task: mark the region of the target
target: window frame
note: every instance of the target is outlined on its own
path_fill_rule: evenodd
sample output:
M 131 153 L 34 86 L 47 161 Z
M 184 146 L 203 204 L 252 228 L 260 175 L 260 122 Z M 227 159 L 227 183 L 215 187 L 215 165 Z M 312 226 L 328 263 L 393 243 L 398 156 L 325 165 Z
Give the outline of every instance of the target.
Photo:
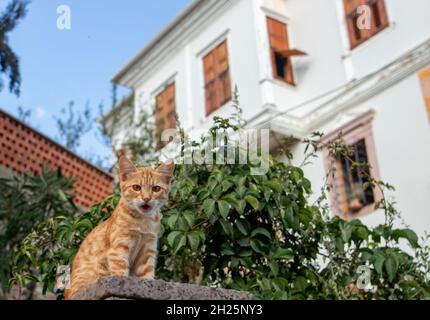
M 388 15 L 388 12 L 385 0 L 342 0 L 343 8 L 343 13 L 346 25 L 349 42 L 350 49 L 352 50 L 356 48 L 379 33 L 383 30 L 389 27 L 390 23 Z M 371 9 L 372 14 L 371 23 L 371 29 L 369 30 L 366 29 L 362 30 L 358 29 L 356 25 L 356 18 L 360 17 L 357 12 L 357 8 L 362 5 L 368 5 Z M 378 14 L 380 21 L 380 27 L 375 26 L 374 12 L 373 7 L 375 4 L 378 8 Z M 357 39 L 357 35 L 361 35 L 359 39 Z M 348 4 L 349 1 L 355 4 Z
M 328 150 L 324 147 L 323 152 L 324 165 L 327 175 L 331 169 L 335 165 L 335 172 L 328 177 L 328 182 L 332 187 L 330 190 L 330 201 L 332 210 L 334 215 L 338 216 L 347 221 L 367 215 L 375 211 L 374 207 L 376 203 L 382 200 L 382 191 L 378 188 L 373 188 L 373 203 L 368 204 L 354 213 L 349 212 L 349 204 L 347 199 L 347 195 L 344 184 L 344 177 L 340 161 L 331 157 Z M 374 111 L 370 110 L 362 115 L 340 127 L 324 137 L 322 142 L 326 143 L 335 140 L 341 131 L 343 134 L 343 140 L 348 145 L 353 145 L 363 139 L 365 143 L 367 159 L 370 166 L 369 170 L 372 178 L 378 181 L 380 178 L 379 168 L 376 153 L 376 149 L 373 134 L 372 123 L 374 116 Z

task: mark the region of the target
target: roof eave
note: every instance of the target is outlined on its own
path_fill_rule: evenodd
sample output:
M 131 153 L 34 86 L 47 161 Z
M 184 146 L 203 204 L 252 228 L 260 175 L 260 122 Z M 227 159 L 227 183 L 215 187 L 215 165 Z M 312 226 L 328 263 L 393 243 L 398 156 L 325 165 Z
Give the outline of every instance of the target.
M 124 78 L 129 71 L 134 68 L 139 61 L 140 61 L 167 36 L 183 21 L 187 19 L 194 11 L 197 8 L 206 1 L 204 0 L 193 0 L 180 14 L 161 31 L 132 58 L 111 78 L 111 82 L 127 87 L 127 85 L 124 80 Z

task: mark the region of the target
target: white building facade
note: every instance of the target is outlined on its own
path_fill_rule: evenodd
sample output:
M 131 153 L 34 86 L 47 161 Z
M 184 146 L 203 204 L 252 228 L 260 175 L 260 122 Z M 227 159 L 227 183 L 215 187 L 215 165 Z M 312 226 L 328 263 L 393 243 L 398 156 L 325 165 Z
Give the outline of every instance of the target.
M 163 128 L 174 126 L 174 110 L 186 130 L 208 128 L 214 116 L 228 117 L 231 113 L 231 91 L 236 84 L 240 94 L 240 104 L 249 127 L 267 128 L 279 136 L 293 136 L 298 139 L 306 138 L 314 131 L 324 132 L 328 141 L 342 131 L 346 140 L 355 150 L 354 159 L 368 161 L 373 168 L 369 171 L 373 177 L 388 182 L 396 187 L 394 195 L 405 222 L 420 233 L 430 230 L 430 210 L 427 203 L 430 198 L 430 18 L 430 0 L 196 0 L 114 76 L 113 82 L 132 89 L 134 94 L 133 112 L 121 112 L 128 117 L 137 117 L 140 111 L 157 106 L 156 123 Z M 333 212 L 348 220 L 357 217 L 370 224 L 383 222 L 383 213 L 373 211 L 373 205 L 380 196 L 376 190 L 364 191 L 362 187 L 365 182 L 355 175 L 345 158 L 336 162 L 337 170 L 330 201 Z M 317 198 L 331 161 L 325 153 L 304 168 Z M 115 130 L 114 145 L 119 148 L 129 130 Z M 297 163 L 303 159 L 303 144 L 296 144 L 291 150 Z

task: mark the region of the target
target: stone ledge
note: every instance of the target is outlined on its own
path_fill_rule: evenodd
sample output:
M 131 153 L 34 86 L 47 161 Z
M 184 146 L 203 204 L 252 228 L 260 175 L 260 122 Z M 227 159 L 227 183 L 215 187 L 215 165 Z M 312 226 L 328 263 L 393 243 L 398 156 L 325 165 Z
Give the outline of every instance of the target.
M 167 282 L 160 280 L 146 280 L 135 277 L 119 277 L 110 276 L 101 279 L 75 295 L 74 300 L 109 300 L 120 299 L 143 300 L 253 300 L 252 294 L 245 292 L 208 287 L 191 284 L 176 283 L 172 282 Z

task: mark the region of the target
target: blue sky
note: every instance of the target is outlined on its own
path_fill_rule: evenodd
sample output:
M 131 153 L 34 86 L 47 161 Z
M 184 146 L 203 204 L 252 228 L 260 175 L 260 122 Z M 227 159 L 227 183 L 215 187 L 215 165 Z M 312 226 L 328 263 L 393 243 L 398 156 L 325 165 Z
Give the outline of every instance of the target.
M 10 35 L 10 45 L 19 57 L 22 76 L 21 95 L 17 97 L 11 94 L 5 89 L 0 92 L 0 108 L 17 115 L 18 106 L 33 110 L 29 123 L 52 138 L 58 137 L 54 116 L 58 116 L 62 107 L 66 107 L 69 101 L 73 100 L 77 108 L 83 108 L 88 101 L 94 114 L 98 113 L 98 106 L 101 102 L 108 108 L 111 103 L 111 89 L 110 78 L 158 32 L 189 4 L 191 0 L 58 0 L 33 0 L 29 6 L 27 15 Z M 106 156 L 110 152 L 93 133 L 89 133 L 84 138 L 78 150 L 78 154 Z M 71 10 L 71 30 L 61 30 L 57 28 L 57 8 L 61 5 L 68 5 Z M 0 10 L 2 11 L 10 0 L 0 0 Z M 119 91 L 120 96 L 128 92 L 124 89 Z

